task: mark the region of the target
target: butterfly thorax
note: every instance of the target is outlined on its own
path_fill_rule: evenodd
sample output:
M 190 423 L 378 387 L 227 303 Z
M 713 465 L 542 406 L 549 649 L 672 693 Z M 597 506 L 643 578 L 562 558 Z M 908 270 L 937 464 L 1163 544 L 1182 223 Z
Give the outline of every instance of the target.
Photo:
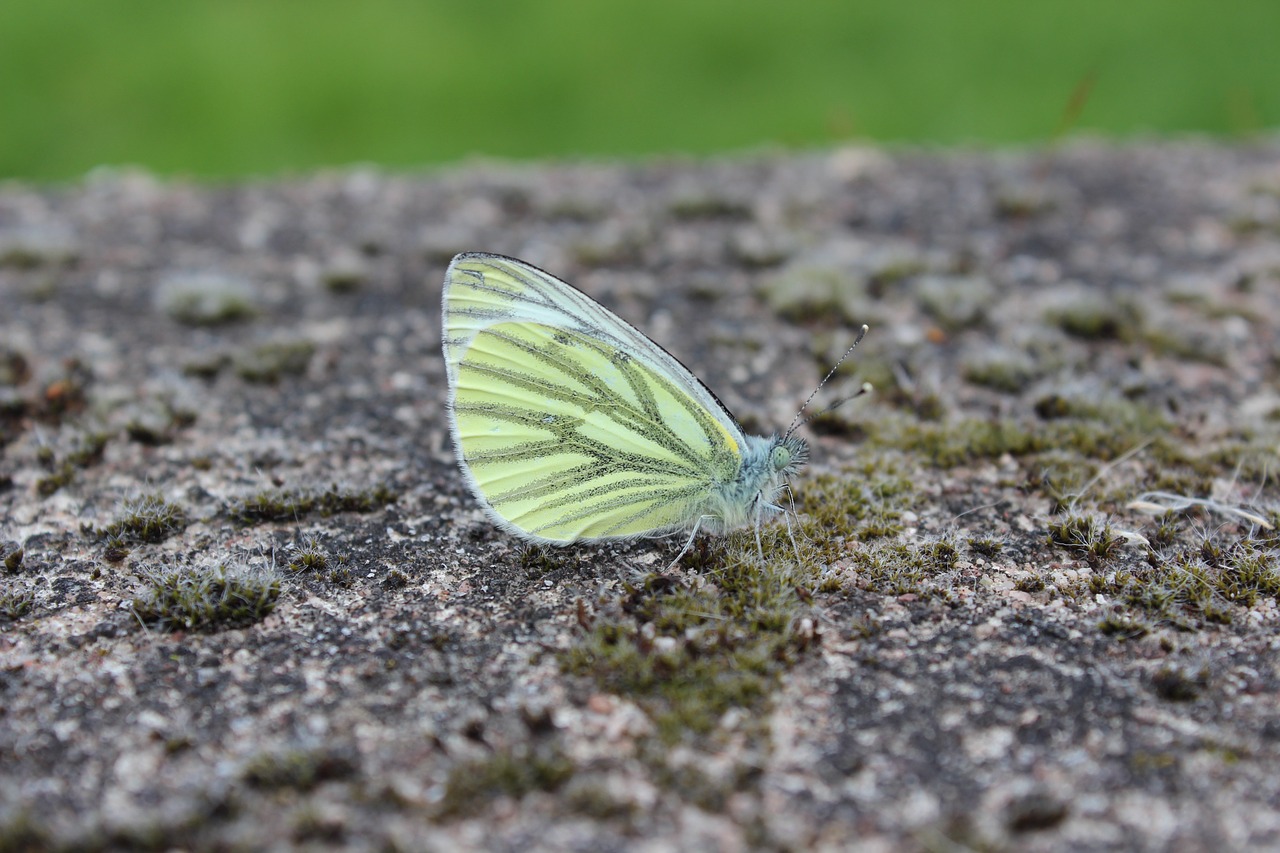
M 741 463 L 735 477 L 717 486 L 707 497 L 702 509 L 705 528 L 718 532 L 755 524 L 779 512 L 777 498 L 788 479 L 807 463 L 809 445 L 797 436 L 776 436 L 746 436 L 741 455 Z

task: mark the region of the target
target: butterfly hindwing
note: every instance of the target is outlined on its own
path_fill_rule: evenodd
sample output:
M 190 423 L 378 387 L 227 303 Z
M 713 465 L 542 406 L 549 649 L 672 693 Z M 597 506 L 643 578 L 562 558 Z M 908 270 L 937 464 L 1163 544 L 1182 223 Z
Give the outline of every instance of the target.
M 524 537 L 553 542 L 632 537 L 684 528 L 711 489 L 737 473 L 743 440 L 740 429 L 711 393 L 677 361 L 633 327 L 564 282 L 513 258 L 473 253 L 456 257 L 446 277 L 444 296 L 444 348 L 451 393 L 451 426 L 458 455 L 472 489 L 501 525 Z

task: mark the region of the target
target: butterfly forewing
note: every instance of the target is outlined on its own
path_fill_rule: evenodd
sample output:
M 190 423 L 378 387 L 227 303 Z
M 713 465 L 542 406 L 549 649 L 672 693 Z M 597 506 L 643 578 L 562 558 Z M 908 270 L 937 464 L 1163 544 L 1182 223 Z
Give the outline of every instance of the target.
M 451 390 L 451 425 L 458 454 L 474 492 L 504 527 L 528 537 L 555 542 L 594 538 L 632 537 L 686 527 L 695 520 L 689 516 L 711 489 L 737 473 L 743 439 L 740 430 L 711 394 L 685 368 L 646 337 L 569 285 L 521 262 L 499 256 L 471 254 L 456 257 L 447 275 L 444 297 L 445 354 Z

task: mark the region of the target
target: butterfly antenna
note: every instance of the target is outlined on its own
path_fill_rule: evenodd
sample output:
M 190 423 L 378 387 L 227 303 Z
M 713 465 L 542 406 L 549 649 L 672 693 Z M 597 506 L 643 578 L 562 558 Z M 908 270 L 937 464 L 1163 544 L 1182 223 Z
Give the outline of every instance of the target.
M 868 384 L 864 384 L 859 393 L 836 403 L 813 416 L 802 420 L 803 413 L 812 401 L 825 385 L 834 375 L 842 364 L 859 344 L 867 332 L 869 328 L 865 323 L 860 329 L 854 342 L 837 361 L 815 388 L 800 408 L 790 425 L 784 434 L 784 438 L 789 436 L 798 428 L 819 415 L 824 414 L 847 401 L 868 392 L 872 387 Z

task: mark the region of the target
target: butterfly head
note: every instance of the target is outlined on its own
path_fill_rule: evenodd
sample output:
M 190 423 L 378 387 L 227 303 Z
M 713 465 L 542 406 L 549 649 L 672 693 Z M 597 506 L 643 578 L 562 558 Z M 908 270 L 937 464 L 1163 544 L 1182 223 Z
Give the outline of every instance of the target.
M 771 449 L 769 458 L 775 478 L 785 480 L 797 472 L 807 463 L 809 455 L 809 448 L 806 440 L 794 435 L 789 435 L 779 438 L 775 438 Z

